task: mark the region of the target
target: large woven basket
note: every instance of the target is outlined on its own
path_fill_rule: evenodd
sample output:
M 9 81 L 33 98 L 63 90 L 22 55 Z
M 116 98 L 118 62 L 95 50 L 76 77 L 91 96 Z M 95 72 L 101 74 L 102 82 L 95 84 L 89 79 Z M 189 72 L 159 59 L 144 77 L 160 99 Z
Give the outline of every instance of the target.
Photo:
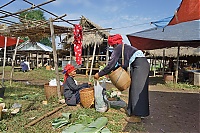
M 109 77 L 111 81 L 115 86 L 118 90 L 123 91 L 130 87 L 131 82 L 130 75 L 121 67 L 118 68 L 109 75 Z
M 94 103 L 94 88 L 86 88 L 81 90 L 80 91 L 80 102 L 84 108 L 90 108 Z
M 57 86 L 49 86 L 49 83 L 45 83 L 47 84 L 44 84 L 44 89 L 46 97 L 47 101 L 48 100 L 53 97 L 58 97 L 57 88 Z M 64 90 L 63 86 L 60 86 L 61 91 L 61 95 L 63 95 L 64 91 Z

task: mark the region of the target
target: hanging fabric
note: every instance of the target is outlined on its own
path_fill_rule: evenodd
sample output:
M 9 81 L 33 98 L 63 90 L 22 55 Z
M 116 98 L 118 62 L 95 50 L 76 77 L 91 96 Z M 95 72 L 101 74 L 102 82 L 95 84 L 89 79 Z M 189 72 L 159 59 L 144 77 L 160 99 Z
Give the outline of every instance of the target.
M 74 45 L 74 49 L 76 60 L 77 65 L 81 65 L 82 63 L 81 57 L 82 53 L 82 37 L 83 39 L 82 30 L 82 26 L 77 24 L 75 25 L 74 26 L 74 31 L 73 29 L 74 37 L 74 43 L 73 41 Z

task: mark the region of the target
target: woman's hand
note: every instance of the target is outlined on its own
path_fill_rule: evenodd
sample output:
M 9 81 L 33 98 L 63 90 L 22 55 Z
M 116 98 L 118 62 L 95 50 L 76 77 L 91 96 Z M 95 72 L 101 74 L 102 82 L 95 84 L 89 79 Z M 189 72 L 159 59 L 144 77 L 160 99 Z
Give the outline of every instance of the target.
M 98 80 L 99 78 L 99 74 L 97 72 L 94 76 L 94 79 Z
M 88 82 L 88 85 L 92 85 L 92 83 L 90 82 Z

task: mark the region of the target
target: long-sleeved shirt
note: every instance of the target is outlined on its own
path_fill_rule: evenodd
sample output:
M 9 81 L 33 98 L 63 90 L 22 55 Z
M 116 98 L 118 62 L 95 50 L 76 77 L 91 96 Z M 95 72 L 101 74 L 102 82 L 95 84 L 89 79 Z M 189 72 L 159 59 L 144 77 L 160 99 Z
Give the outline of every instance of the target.
M 67 98 L 71 98 L 72 97 L 72 93 L 73 94 L 80 90 L 84 88 L 88 88 L 89 87 L 88 83 L 84 83 L 80 85 L 78 85 L 76 84 L 74 79 L 73 78 L 69 76 L 66 80 L 63 85 L 64 89 L 64 97 Z
M 100 77 L 104 75 L 108 74 L 113 70 L 115 69 L 115 64 L 116 66 L 117 62 L 120 64 L 122 64 L 122 45 L 120 44 L 118 44 L 114 49 L 113 53 L 111 54 L 111 58 L 106 67 L 98 73 Z M 129 65 L 129 61 L 132 56 L 138 49 L 130 45 L 124 44 L 124 65 L 122 67 L 126 69 Z

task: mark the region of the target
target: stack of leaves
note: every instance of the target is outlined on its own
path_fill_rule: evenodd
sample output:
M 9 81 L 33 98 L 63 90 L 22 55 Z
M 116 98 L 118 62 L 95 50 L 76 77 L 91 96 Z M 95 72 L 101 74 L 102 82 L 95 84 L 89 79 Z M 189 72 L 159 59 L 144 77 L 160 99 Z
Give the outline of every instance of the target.
M 95 133 L 99 132 L 104 133 L 111 133 L 109 129 L 105 127 L 108 121 L 109 120 L 105 117 L 101 117 L 97 118 L 94 122 L 93 118 L 90 117 L 86 115 L 79 115 L 78 119 L 73 123 L 70 123 L 71 113 L 62 113 L 62 117 L 57 118 L 52 121 L 52 124 L 53 128 L 59 128 L 65 125 L 69 125 L 61 132 L 64 133 L 79 133 L 83 132 L 88 133 Z
M 98 132 L 105 133 L 111 133 L 109 129 L 108 128 L 104 128 L 108 121 L 109 120 L 105 117 L 101 117 L 97 118 L 94 122 L 93 120 L 90 124 L 86 125 L 85 124 L 87 123 L 80 124 L 80 123 L 73 125 L 70 126 L 66 128 L 61 132 L 63 133 L 70 133 L 68 132 L 73 133 L 100 133 Z
M 70 121 L 71 113 L 62 113 L 62 117 L 54 119 L 52 122 L 53 129 L 54 128 L 59 128 L 70 123 Z

